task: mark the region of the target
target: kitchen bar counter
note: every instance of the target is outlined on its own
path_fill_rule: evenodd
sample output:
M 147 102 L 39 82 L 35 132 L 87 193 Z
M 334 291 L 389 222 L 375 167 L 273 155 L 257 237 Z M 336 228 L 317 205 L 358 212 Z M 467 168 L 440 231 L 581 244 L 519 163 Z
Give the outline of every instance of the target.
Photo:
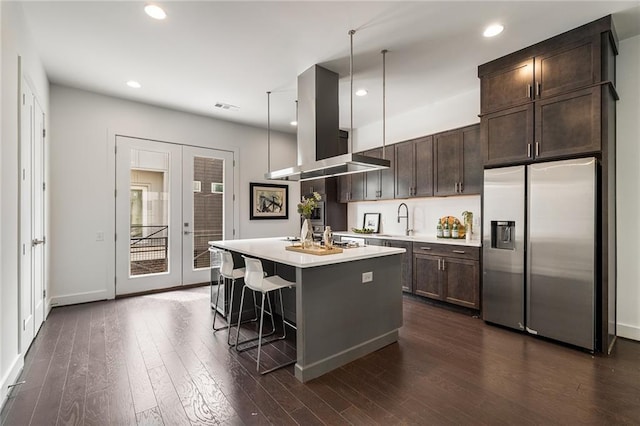
M 341 236 L 353 238 L 367 239 L 370 238 L 392 240 L 399 240 L 403 241 L 444 244 L 456 245 L 474 247 L 481 247 L 481 241 L 478 234 L 477 239 L 472 239 L 469 243 L 464 239 L 440 238 L 430 235 L 414 235 L 408 236 L 402 235 L 380 234 L 362 234 L 346 231 L 334 231 L 333 234 L 337 236 Z
M 288 280 L 295 281 L 295 309 L 297 361 L 295 367 L 295 375 L 298 380 L 305 382 L 397 341 L 399 329 L 402 325 L 401 259 L 404 249 L 373 246 L 354 248 L 345 248 L 342 253 L 321 256 L 288 251 L 284 248 L 292 243 L 283 238 L 276 238 L 215 241 L 208 242 L 211 246 L 231 251 L 239 268 L 240 254 L 261 259 L 279 275 Z
M 307 268 L 372 258 L 404 253 L 404 249 L 372 246 L 353 248 L 345 248 L 342 253 L 321 256 L 301 253 L 285 250 L 285 247 L 295 244 L 291 241 L 289 241 L 284 237 L 278 238 L 247 239 L 218 241 L 209 242 L 210 245 L 250 256 L 268 260 L 287 265 L 293 266 L 299 268 Z

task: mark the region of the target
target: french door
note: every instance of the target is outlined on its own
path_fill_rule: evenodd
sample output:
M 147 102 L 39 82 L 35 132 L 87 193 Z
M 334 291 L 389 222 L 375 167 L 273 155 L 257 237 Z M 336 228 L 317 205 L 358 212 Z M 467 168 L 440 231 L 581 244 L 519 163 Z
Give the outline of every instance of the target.
M 117 136 L 116 141 L 116 294 L 120 295 L 205 282 L 209 281 L 208 241 L 233 238 L 233 152 L 193 147 L 169 143 Z
M 21 169 L 20 182 L 20 316 L 21 320 L 20 345 L 23 353 L 27 350 L 43 322 L 45 313 L 44 230 L 45 205 L 44 200 L 44 161 L 45 115 L 27 81 L 23 78 L 20 115 L 20 165 Z

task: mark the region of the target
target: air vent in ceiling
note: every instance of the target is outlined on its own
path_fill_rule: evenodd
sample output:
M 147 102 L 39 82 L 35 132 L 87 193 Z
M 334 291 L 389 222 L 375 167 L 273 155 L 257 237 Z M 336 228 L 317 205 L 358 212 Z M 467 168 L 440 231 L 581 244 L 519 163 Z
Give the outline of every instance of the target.
M 224 110 L 237 111 L 239 110 L 239 107 L 234 105 L 218 102 L 213 106 L 216 108 Z

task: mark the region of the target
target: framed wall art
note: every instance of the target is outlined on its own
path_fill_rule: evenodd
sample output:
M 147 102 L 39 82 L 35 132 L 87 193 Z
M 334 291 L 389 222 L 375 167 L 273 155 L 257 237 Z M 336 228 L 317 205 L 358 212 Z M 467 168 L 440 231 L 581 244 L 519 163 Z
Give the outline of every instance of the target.
M 263 183 L 250 183 L 250 220 L 263 219 L 288 219 L 288 186 L 275 184 Z
M 378 233 L 379 231 L 380 217 L 380 213 L 364 213 L 363 229 L 372 231 L 372 233 Z

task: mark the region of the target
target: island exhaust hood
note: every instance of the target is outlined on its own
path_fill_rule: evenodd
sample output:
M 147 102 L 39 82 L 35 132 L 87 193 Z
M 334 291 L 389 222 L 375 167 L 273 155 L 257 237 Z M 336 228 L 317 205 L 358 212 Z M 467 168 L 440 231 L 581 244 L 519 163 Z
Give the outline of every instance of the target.
M 346 141 L 340 138 L 338 102 L 338 74 L 318 65 L 314 65 L 298 76 L 297 84 L 298 103 L 297 158 L 298 165 L 266 173 L 264 178 L 274 180 L 285 180 L 302 181 L 311 179 L 365 172 L 390 168 L 390 160 L 371 157 L 360 154 L 350 153 Z

